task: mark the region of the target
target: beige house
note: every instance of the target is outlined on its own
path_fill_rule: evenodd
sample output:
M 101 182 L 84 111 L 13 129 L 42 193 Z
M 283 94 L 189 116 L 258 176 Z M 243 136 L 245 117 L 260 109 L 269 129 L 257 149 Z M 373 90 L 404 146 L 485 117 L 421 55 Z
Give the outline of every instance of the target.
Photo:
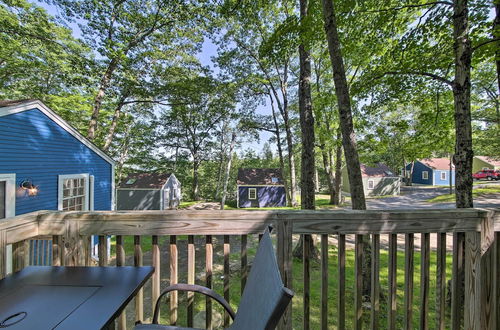
M 389 195 L 400 195 L 400 178 L 396 175 L 384 164 L 380 163 L 374 167 L 371 167 L 361 163 L 361 170 L 365 197 Z M 350 193 L 350 188 L 347 170 L 345 166 L 342 171 L 342 180 L 343 184 L 342 189 L 345 192 Z
M 473 167 L 472 172 L 475 173 L 482 170 L 487 169 L 491 169 L 500 170 L 500 157 L 495 159 L 495 158 L 490 157 L 486 156 L 474 156 L 473 161 Z

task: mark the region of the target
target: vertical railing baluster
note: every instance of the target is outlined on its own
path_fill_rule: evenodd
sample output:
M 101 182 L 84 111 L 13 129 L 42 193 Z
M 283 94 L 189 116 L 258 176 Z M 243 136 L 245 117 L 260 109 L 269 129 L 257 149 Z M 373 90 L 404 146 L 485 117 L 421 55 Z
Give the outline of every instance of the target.
M 425 329 L 424 330 L 429 328 L 429 291 L 430 269 L 430 233 L 421 233 L 421 262 L 420 269 L 421 267 L 420 280 L 420 330 Z
M 212 236 L 207 234 L 206 239 L 206 287 L 212 290 L 212 281 L 213 259 L 213 249 Z M 210 298 L 206 296 L 205 302 L 206 300 L 206 329 L 212 329 L 212 302 Z
M 409 233 L 405 235 L 405 271 L 404 294 L 404 329 L 409 330 L 413 328 L 413 300 L 414 278 L 414 233 Z
M 388 284 L 389 288 L 388 297 L 388 329 L 393 330 L 397 329 L 396 328 L 397 292 L 397 234 L 389 234 L 389 251 L 388 274 Z
M 302 235 L 303 241 L 303 330 L 309 330 L 310 326 L 310 251 L 310 247 L 312 244 L 312 240 L 311 235 Z
M 322 234 L 321 237 L 321 329 L 324 330 L 328 329 L 328 260 L 329 255 L 328 246 L 328 234 Z
M 477 232 L 465 232 L 465 266 L 464 283 L 465 287 L 464 294 L 464 329 L 481 330 L 481 307 L 481 271 L 481 233 Z
M 452 272 L 452 291 L 451 314 L 451 330 L 460 330 L 463 318 L 464 279 L 465 262 L 464 258 L 465 238 L 465 233 L 461 232 L 453 233 L 453 249 Z
M 292 276 L 292 223 L 287 220 L 277 221 L 277 259 L 283 283 L 288 288 L 293 289 Z M 278 328 L 280 330 L 292 330 L 292 308 L 293 300 L 288 306 L 283 315 L 279 323 Z
M 345 281 L 346 276 L 345 271 L 345 267 L 346 255 L 345 257 L 346 249 L 346 239 L 345 234 L 339 234 L 338 237 L 338 292 L 337 296 L 338 316 L 338 330 L 345 330 Z
M 188 258 L 187 262 L 188 262 L 187 268 L 188 272 L 187 277 L 188 284 L 195 284 L 195 255 L 194 236 L 189 234 L 188 239 Z M 194 292 L 187 292 L 187 327 L 193 327 L 194 313 Z
M 144 310 L 143 303 L 144 305 L 143 296 L 144 298 L 143 291 L 143 287 L 138 292 L 135 298 L 135 317 L 136 321 L 142 322 L 144 319 Z M 134 239 L 134 266 L 138 267 L 143 265 L 143 255 L 141 243 L 141 236 L 135 234 Z
M 380 290 L 379 292 L 380 285 L 379 281 L 380 259 L 380 234 L 372 234 L 371 260 L 371 323 L 371 329 L 375 330 L 379 328 L 380 296 Z
M 224 265 L 223 294 L 225 300 L 229 303 L 230 301 L 230 242 L 230 238 L 228 235 L 224 235 L 224 244 L 223 248 L 224 258 Z M 224 310 L 224 327 L 229 327 L 230 321 L 230 315 Z
M 27 253 L 26 244 L 26 240 L 22 240 L 24 241 L 17 242 L 13 244 L 12 251 L 12 270 L 13 272 L 17 272 L 23 269 L 26 265 L 26 257 Z
M 362 318 L 363 314 L 362 307 L 363 276 L 363 261 L 364 257 L 363 244 L 363 235 L 355 235 L 355 286 L 354 290 L 355 308 L 354 329 L 358 330 L 362 329 Z
M 125 250 L 123 242 L 123 236 L 117 234 L 116 239 L 116 265 L 117 267 L 124 266 L 125 264 Z M 123 311 L 119 316 L 117 320 L 117 329 L 119 330 L 123 330 L 127 328 L 126 317 L 126 313 L 124 309 Z
M 103 235 L 99 235 L 98 240 L 99 240 L 98 249 L 98 259 L 99 257 L 98 265 L 101 266 L 107 266 L 108 264 L 108 257 L 107 241 L 107 237 Z
M 178 282 L 178 257 L 177 240 L 175 235 L 171 235 L 170 238 L 170 285 L 177 284 Z M 176 325 L 177 321 L 178 299 L 178 291 L 174 291 L 170 293 L 170 325 Z
M 437 310 L 436 314 L 437 318 L 437 330 L 445 330 L 446 321 L 445 317 L 446 313 L 446 245 L 446 233 L 437 233 L 437 267 L 436 271 L 437 275 L 436 282 L 436 300 Z
M 160 251 L 158 239 L 158 236 L 154 235 L 152 238 L 152 265 L 155 269 L 155 270 L 152 276 L 152 295 L 151 306 L 152 312 L 160 294 L 160 274 L 161 270 L 160 257 Z M 159 310 L 158 316 L 159 318 L 161 314 Z
M 240 257 L 241 263 L 241 289 L 240 291 L 242 295 L 244 288 L 245 287 L 248 274 L 247 263 L 247 239 L 248 235 L 241 235 Z

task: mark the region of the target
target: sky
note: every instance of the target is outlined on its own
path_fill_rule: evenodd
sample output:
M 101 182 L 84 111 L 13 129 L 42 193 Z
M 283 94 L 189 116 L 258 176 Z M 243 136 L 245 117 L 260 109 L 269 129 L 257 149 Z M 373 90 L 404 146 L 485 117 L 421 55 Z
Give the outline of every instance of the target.
M 197 54 L 197 56 L 203 66 L 208 66 L 216 74 L 220 71 L 215 64 L 213 59 L 217 54 L 217 47 L 209 38 L 205 38 L 201 48 L 201 52 Z M 259 153 L 261 152 L 264 144 L 266 142 L 271 138 L 271 134 L 268 132 L 261 132 L 259 141 L 243 141 L 239 149 L 244 150 L 249 148 Z M 59 9 L 55 6 L 39 1 L 34 1 L 32 2 L 46 9 L 48 13 L 54 16 L 59 16 Z M 76 23 L 71 23 L 67 26 L 72 30 L 74 38 L 82 38 L 82 35 L 81 31 Z M 269 105 L 266 104 L 258 106 L 257 111 L 258 114 L 268 115 L 272 113 Z M 271 145 L 271 149 L 275 151 L 276 147 L 275 145 Z

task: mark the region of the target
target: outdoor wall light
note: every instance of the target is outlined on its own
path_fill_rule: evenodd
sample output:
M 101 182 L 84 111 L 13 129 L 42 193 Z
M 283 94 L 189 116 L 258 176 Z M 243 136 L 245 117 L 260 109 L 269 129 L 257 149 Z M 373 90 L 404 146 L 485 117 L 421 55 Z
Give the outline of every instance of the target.
M 24 190 L 27 190 L 28 196 L 36 196 L 38 193 L 38 187 L 33 184 L 31 179 L 25 179 L 20 183 L 20 187 Z

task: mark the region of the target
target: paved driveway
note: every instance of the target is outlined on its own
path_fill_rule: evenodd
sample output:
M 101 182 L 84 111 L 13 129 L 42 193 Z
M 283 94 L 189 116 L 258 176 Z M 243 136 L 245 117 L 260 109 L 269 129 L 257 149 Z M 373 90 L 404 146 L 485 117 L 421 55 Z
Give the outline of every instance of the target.
M 455 208 L 455 203 L 428 203 L 427 200 L 440 195 L 449 193 L 449 188 L 439 187 L 431 187 L 413 186 L 407 187 L 405 186 L 401 188 L 401 196 L 383 198 L 367 199 L 367 209 L 423 209 L 427 208 L 444 209 Z M 474 202 L 474 207 L 495 208 L 500 208 L 500 194 L 482 197 L 478 197 Z

